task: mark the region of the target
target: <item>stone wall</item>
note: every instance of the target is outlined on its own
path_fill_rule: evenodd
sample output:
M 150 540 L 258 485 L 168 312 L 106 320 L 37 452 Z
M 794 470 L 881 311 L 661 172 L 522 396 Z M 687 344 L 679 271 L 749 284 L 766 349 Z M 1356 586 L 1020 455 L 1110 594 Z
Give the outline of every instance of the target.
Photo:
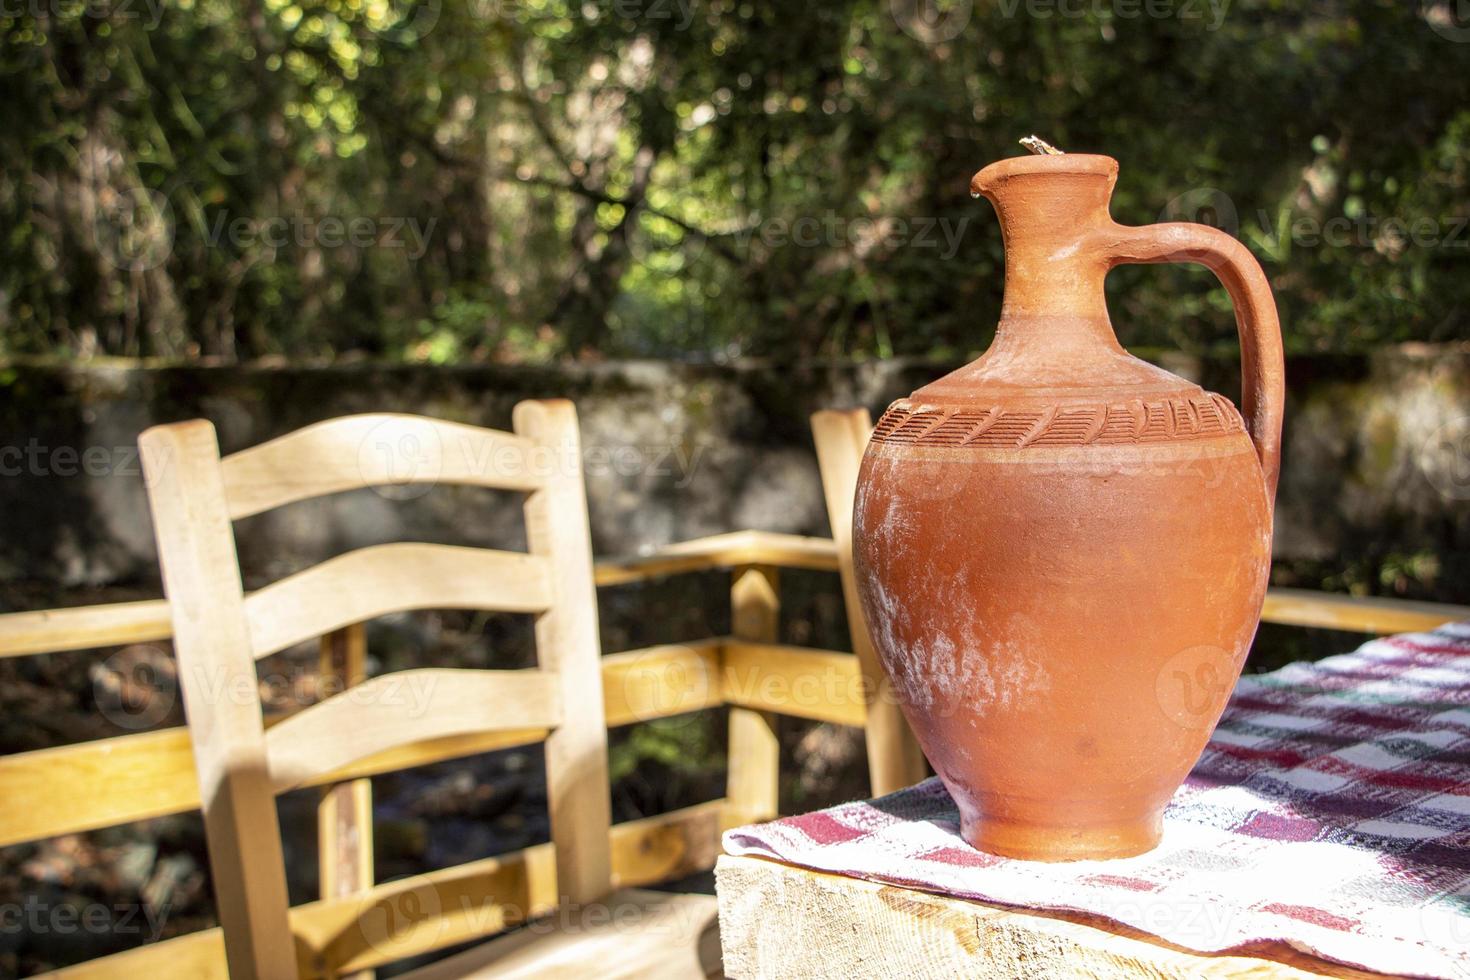
M 576 400 L 582 421 L 595 548 L 600 555 L 624 554 L 695 536 L 748 527 L 811 534 L 828 533 L 806 418 L 819 407 L 866 405 L 875 411 L 945 370 L 947 364 L 892 362 L 709 366 L 635 362 L 579 367 L 189 367 L 7 365 L 0 369 L 0 502 L 7 532 L 0 541 L 0 579 L 67 588 L 156 583 L 157 574 L 135 440 L 151 424 L 199 416 L 215 421 L 226 453 L 324 418 L 362 411 L 401 411 L 505 428 L 516 400 L 560 395 Z M 1360 357 L 1293 358 L 1276 557 L 1285 564 L 1368 569 L 1386 583 L 1384 566 L 1409 570 L 1399 585 L 1416 594 L 1470 601 L 1470 346 L 1404 346 Z M 510 496 L 463 488 L 436 487 L 410 500 L 400 491 L 364 491 L 293 506 L 239 525 L 239 541 L 248 579 L 264 580 L 337 552 L 379 541 L 413 539 L 517 546 L 519 510 Z M 1233 398 L 1238 393 L 1235 362 L 1168 357 L 1163 364 Z

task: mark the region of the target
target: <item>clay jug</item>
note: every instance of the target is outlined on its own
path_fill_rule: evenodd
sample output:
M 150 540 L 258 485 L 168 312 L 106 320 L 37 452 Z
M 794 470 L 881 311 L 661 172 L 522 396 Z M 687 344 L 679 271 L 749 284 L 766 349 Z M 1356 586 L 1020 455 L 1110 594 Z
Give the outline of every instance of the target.
M 853 542 L 861 599 L 879 656 L 926 755 L 958 803 L 964 839 L 979 850 L 1043 861 L 1123 857 L 1148 851 L 1160 840 L 1162 811 L 1199 756 L 1229 697 L 1258 624 L 1268 578 L 1284 396 L 1283 357 L 1276 309 L 1266 278 L 1247 248 L 1222 231 L 1193 223 L 1122 227 L 1108 213 L 1119 165 L 1106 156 L 1065 154 L 1004 159 L 974 176 L 972 191 L 989 199 L 1000 217 L 1005 247 L 1004 304 L 992 346 L 979 359 L 894 403 L 880 420 L 863 460 L 855 504 Z M 1221 279 L 1236 307 L 1243 372 L 1243 417 L 1227 399 L 1129 355 L 1116 340 L 1103 296 L 1106 272 L 1121 263 L 1201 263 Z

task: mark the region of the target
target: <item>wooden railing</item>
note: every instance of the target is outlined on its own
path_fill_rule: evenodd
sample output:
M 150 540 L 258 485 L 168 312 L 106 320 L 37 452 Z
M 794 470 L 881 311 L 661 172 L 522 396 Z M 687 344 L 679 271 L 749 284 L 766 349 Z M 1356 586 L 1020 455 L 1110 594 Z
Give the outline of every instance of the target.
M 723 829 L 776 814 L 778 748 L 772 718 L 779 714 L 846 725 L 864 724 L 867 695 L 856 659 L 851 653 L 778 645 L 779 568 L 838 571 L 838 558 L 832 541 L 748 530 L 680 544 L 647 556 L 598 564 L 597 585 L 612 586 L 693 571 L 731 569 L 732 636 L 610 654 L 601 661 L 608 726 L 620 726 L 729 704 L 731 749 L 726 797 L 613 828 L 613 869 L 619 886 L 651 884 L 713 867 Z M 364 889 L 348 878 L 321 900 L 291 910 L 302 976 L 336 976 L 486 936 L 556 906 L 553 845 L 544 845 Z M 0 847 L 198 809 L 200 803 L 188 733 L 179 727 L 0 757 Z M 165 600 L 0 615 L 0 658 L 168 640 L 171 628 Z M 1271 590 L 1262 617 L 1267 622 L 1384 634 L 1427 629 L 1470 616 L 1470 607 L 1333 596 L 1294 590 Z M 219 929 L 209 929 L 61 970 L 64 977 L 164 974 L 224 978 L 223 944 Z M 367 758 L 316 781 L 318 785 L 350 786 L 363 777 L 540 741 L 546 733 L 533 730 L 423 742 Z M 351 627 L 323 640 L 323 667 L 352 673 L 351 646 L 361 644 L 360 627 Z M 397 923 L 389 940 L 361 923 L 385 919 Z

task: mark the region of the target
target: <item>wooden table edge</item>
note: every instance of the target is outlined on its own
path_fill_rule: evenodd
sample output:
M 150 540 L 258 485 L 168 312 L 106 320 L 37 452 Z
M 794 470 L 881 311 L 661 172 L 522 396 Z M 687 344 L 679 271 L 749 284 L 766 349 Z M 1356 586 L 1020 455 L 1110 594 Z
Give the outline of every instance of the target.
M 857 939 L 862 928 L 872 935 L 912 935 L 917 942 L 905 950 L 897 941 L 891 951 L 894 975 L 915 975 L 915 956 L 935 952 L 932 933 L 951 933 L 973 921 L 975 945 L 959 940 L 978 970 L 999 959 L 990 972 L 966 973 L 973 976 L 1012 976 L 1010 962 L 1045 972 L 1045 958 L 1057 960 L 1051 965 L 1097 976 L 1203 977 L 1220 978 L 1301 977 L 1377 978 L 1391 976 L 1322 959 L 1281 943 L 1256 944 L 1216 953 L 1194 951 L 1101 916 L 1063 911 L 1021 909 L 800 867 L 772 859 L 722 854 L 715 869 L 727 968 L 778 961 L 782 975 L 801 968 L 820 976 L 825 966 L 816 960 L 800 962 L 825 947 L 842 947 L 841 937 Z M 818 943 L 793 921 L 794 906 L 820 895 L 834 943 Z M 792 934 L 789 956 L 774 949 L 772 928 Z M 912 920 L 921 927 L 888 928 L 880 920 L 890 916 Z M 999 956 L 992 946 L 996 938 L 1023 947 Z M 769 885 L 760 895 L 735 895 L 749 888 L 752 881 Z M 775 975 L 764 969 L 745 969 L 730 976 Z M 842 922 L 841 907 L 851 910 L 851 922 Z M 846 902 L 831 901 L 839 894 Z

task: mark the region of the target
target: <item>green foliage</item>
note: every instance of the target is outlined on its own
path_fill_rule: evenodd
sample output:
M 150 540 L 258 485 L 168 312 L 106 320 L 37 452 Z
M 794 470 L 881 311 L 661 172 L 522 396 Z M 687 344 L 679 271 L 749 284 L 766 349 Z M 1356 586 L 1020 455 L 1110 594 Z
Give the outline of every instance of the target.
M 626 738 L 618 740 L 611 748 L 609 760 L 610 779 L 616 783 L 628 778 L 651 763 L 677 776 L 690 777 L 708 772 L 719 766 L 723 758 L 719 748 L 710 737 L 710 726 L 701 719 L 673 718 L 655 720 L 631 727 Z
M 331 358 L 348 354 L 437 361 L 595 356 L 958 354 L 984 345 L 999 309 L 1002 245 L 989 205 L 968 198 L 968 176 L 1034 130 L 1067 150 L 1108 152 L 1124 164 L 1114 213 L 1132 224 L 1212 212 L 1259 255 L 1276 285 L 1291 348 L 1315 351 L 1467 336 L 1470 280 L 1470 47 L 1445 0 L 1048 3 L 1043 0 L 961 0 L 937 7 L 963 29 L 914 22 L 915 0 L 838 0 L 810 5 L 751 0 L 193 0 L 12 4 L 0 12 L 0 75 L 8 93 L 0 146 L 0 355 Z M 1198 270 L 1124 268 L 1109 280 L 1114 315 L 1126 343 L 1206 350 L 1234 343 L 1224 292 Z

